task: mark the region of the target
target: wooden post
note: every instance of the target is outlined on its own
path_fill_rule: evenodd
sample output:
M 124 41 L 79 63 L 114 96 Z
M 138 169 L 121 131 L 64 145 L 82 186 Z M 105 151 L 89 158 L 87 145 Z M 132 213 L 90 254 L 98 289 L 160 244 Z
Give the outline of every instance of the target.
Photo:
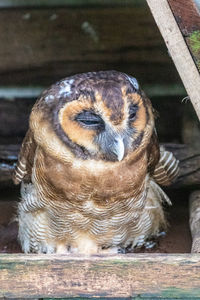
M 200 190 L 197 190 L 192 193 L 189 200 L 190 212 L 190 228 L 192 236 L 192 245 L 191 252 L 194 253 L 200 253 Z
M 184 39 L 178 26 L 175 18 L 170 8 L 169 4 L 167 0 L 146 0 L 149 6 L 156 22 L 168 48 L 170 54 L 178 71 L 181 78 L 189 96 L 200 121 L 200 76 L 197 68 L 188 48 Z

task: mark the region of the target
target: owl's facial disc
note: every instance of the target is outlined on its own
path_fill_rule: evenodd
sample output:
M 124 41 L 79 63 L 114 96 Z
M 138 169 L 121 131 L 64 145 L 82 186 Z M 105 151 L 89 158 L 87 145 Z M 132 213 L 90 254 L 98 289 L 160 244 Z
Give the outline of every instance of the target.
M 121 136 L 117 135 L 108 128 L 108 130 L 105 124 L 104 120 L 97 114 L 94 111 L 90 110 L 85 110 L 75 116 L 75 119 L 81 126 L 82 127 L 88 130 L 95 130 L 97 135 L 101 137 L 96 139 L 96 142 L 105 155 L 105 157 L 112 160 L 116 160 L 120 161 L 122 160 L 124 156 L 125 150 L 123 139 Z
M 127 155 L 131 155 L 135 150 L 138 154 L 138 148 L 144 148 L 148 142 L 154 125 L 154 120 L 150 103 L 143 93 L 137 89 L 139 88 L 136 78 L 130 78 L 122 74 L 121 77 L 111 78 L 103 78 L 99 72 L 91 75 L 80 81 L 74 79 L 74 91 L 66 102 L 64 96 L 60 101 L 60 109 L 58 115 L 60 127 L 58 129 L 58 134 L 76 156 L 85 159 L 97 159 L 115 162 L 123 160 Z M 58 127 L 58 123 L 55 119 L 55 128 Z

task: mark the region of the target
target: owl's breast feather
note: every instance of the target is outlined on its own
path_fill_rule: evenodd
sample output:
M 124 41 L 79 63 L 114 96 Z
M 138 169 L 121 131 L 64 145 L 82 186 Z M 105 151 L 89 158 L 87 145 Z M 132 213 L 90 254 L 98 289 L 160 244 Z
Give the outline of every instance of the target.
M 146 153 L 144 152 L 139 159 L 131 163 L 128 159 L 120 162 L 113 162 L 109 164 L 102 161 L 101 162 L 89 160 L 81 164 L 78 160 L 71 163 L 62 163 L 49 155 L 48 155 L 40 148 L 37 152 L 34 168 L 35 170 L 33 179 L 36 185 L 40 184 L 40 190 L 42 189 L 47 199 L 50 197 L 53 201 L 64 201 L 76 202 L 92 200 L 100 205 L 105 205 L 108 201 L 115 202 L 132 197 L 136 197 L 140 193 L 144 183 L 147 171 Z

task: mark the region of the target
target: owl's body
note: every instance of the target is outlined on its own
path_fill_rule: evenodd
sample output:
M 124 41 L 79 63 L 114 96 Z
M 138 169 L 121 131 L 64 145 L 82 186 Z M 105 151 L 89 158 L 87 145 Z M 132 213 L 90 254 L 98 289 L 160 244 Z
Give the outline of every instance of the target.
M 114 71 L 109 71 L 76 75 L 59 82 L 43 93 L 33 108 L 30 119 L 30 126 L 22 146 L 14 178 L 16 184 L 22 181 L 21 192 L 22 199 L 19 205 L 18 211 L 19 227 L 19 239 L 25 252 L 65 253 L 69 252 L 96 253 L 106 249 L 114 250 L 120 248 L 132 247 L 159 233 L 160 229 L 165 227 L 165 219 L 162 206 L 162 201 L 170 201 L 155 181 L 168 185 L 178 173 L 177 160 L 169 153 L 159 148 L 154 128 L 154 119 L 151 105 L 148 99 L 139 89 L 137 81 L 125 74 Z

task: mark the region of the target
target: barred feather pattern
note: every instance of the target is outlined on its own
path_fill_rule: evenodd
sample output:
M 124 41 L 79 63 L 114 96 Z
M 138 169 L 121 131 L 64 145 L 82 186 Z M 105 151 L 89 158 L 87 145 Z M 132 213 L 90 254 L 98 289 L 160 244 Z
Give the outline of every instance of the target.
M 87 232 L 88 237 L 95 241 L 98 247 L 97 252 L 103 248 L 119 246 L 125 248 L 130 245 L 135 246 L 142 240 L 145 242 L 146 238 L 158 234 L 161 227 L 165 228 L 166 224 L 162 207 L 162 203 L 166 201 L 169 203 L 168 198 L 154 180 L 147 175 L 143 186 L 143 190 L 135 199 L 131 198 L 124 201 L 110 204 L 106 208 L 95 207 L 93 201 L 88 201 L 78 205 L 74 205 L 68 202 L 62 203 L 58 201 L 46 202 L 44 198 L 41 202 L 41 196 L 37 193 L 33 184 L 22 184 L 22 200 L 18 207 L 19 223 L 19 238 L 24 252 L 49 253 L 58 252 L 60 243 L 64 245 L 65 253 L 76 251 L 77 249 L 76 241 L 80 239 L 82 232 Z M 41 209 L 45 203 L 46 209 Z M 82 249 L 78 249 L 80 253 Z
M 168 151 L 162 146 L 160 146 L 160 159 L 154 170 L 153 177 L 158 184 L 165 186 L 167 186 L 173 183 L 177 177 L 179 172 L 179 161 L 174 157 L 173 153 Z
M 18 184 L 22 182 L 25 178 L 29 181 L 30 181 L 30 177 L 33 163 L 35 150 L 36 146 L 32 133 L 29 128 L 29 130 L 27 132 L 21 147 L 17 163 L 14 170 L 13 176 L 13 180 L 15 184 Z

